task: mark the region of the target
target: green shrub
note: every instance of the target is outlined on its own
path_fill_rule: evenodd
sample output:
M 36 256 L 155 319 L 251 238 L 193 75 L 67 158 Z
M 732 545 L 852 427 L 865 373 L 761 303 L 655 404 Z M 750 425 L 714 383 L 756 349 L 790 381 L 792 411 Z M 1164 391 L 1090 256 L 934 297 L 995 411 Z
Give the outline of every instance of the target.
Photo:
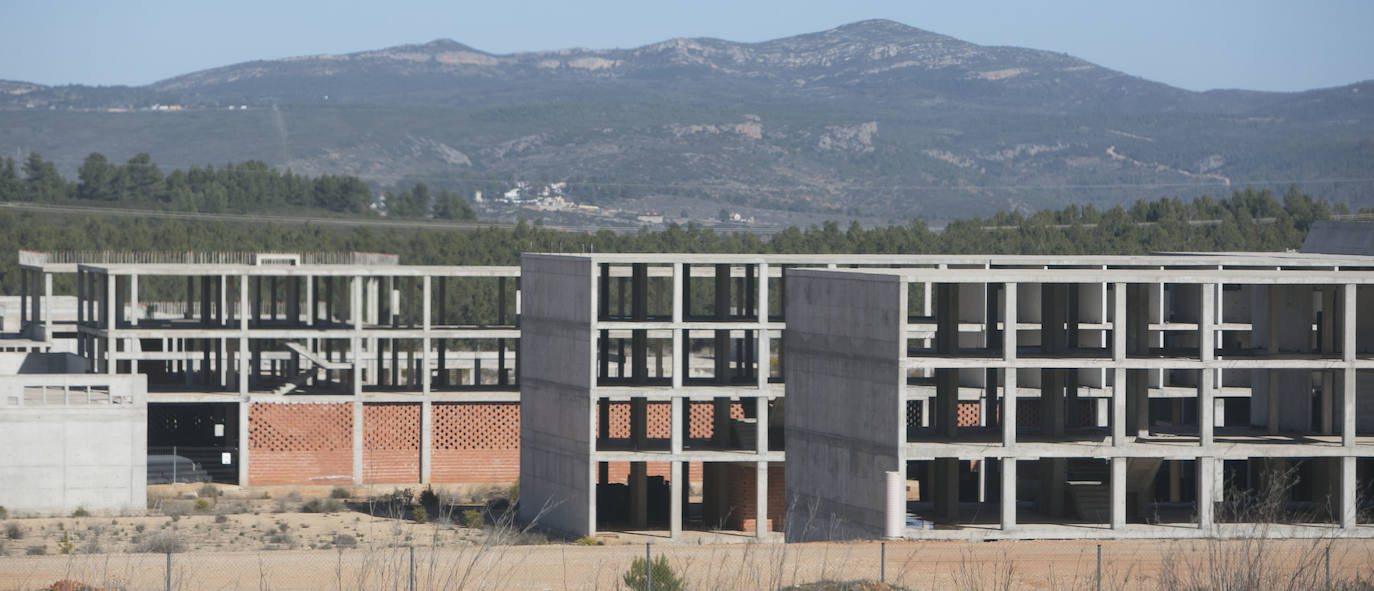
M 357 541 L 354 536 L 346 534 L 340 534 L 335 536 L 334 541 L 333 539 L 335 545 L 341 548 L 351 548 L 356 547 Z
M 202 498 L 198 498 L 194 503 L 194 509 L 197 511 L 206 511 L 210 509 L 210 503 L 208 499 Z
M 512 504 L 518 502 L 520 490 L 519 482 L 517 481 L 508 488 L 507 493 L 507 497 Z
M 7 510 L 4 506 L 0 506 L 0 519 L 8 519 L 8 514 Z
M 470 509 L 463 512 L 463 519 L 467 527 L 478 529 L 485 527 L 485 520 L 479 511 Z
M 215 516 L 215 523 L 220 523 L 218 524 L 226 523 L 228 520 L 227 516 L 223 514 L 220 514 Z
M 24 536 L 24 530 L 18 523 L 8 523 L 5 530 L 7 539 L 14 540 L 22 539 Z
M 428 522 L 428 516 L 425 507 L 421 505 L 417 505 L 412 510 L 413 521 L 418 524 L 423 524 Z
M 351 494 L 346 488 L 340 487 L 336 487 L 331 490 L 330 497 L 334 499 L 345 499 L 350 498 Z
M 651 571 L 652 577 L 650 591 L 681 591 L 684 586 L 683 582 L 668 563 L 666 556 L 660 555 L 652 560 Z M 646 560 L 638 557 L 624 574 L 622 580 L 625 586 L 632 591 L 644 591 L 646 587 Z
M 602 540 L 589 536 L 585 536 L 574 541 L 575 544 L 585 546 L 599 546 L 605 544 Z
M 82 507 L 79 506 L 71 515 L 73 518 L 86 517 L 90 517 L 90 512 Z
M 206 483 L 199 488 L 197 493 L 199 497 L 210 498 L 216 498 L 220 496 L 221 492 L 219 489 L 212 484 Z
M 433 488 L 427 486 L 426 489 L 421 492 L 419 498 L 419 503 L 425 505 L 437 505 L 439 501 L 438 495 L 431 489 Z

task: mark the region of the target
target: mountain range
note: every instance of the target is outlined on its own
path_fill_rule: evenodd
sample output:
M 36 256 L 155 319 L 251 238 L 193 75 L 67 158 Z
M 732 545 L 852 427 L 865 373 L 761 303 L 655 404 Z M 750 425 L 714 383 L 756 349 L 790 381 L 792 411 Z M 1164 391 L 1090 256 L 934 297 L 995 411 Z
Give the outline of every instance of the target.
M 18 156 L 35 149 L 70 174 L 91 151 L 119 160 L 146 151 L 165 168 L 257 159 L 300 173 L 350 173 L 382 187 L 421 180 L 443 188 L 500 190 L 519 181 L 568 181 L 571 200 L 652 210 L 700 204 L 856 216 L 935 219 L 1086 203 L 1104 207 L 1140 198 L 1225 194 L 1248 185 L 1281 190 L 1291 182 L 1318 196 L 1355 205 L 1374 205 L 1374 81 L 1294 93 L 1223 90 L 1193 92 L 1117 72 L 1062 53 L 978 45 L 890 21 L 874 20 L 758 44 L 684 37 L 633 49 L 576 49 L 496 55 L 449 40 L 340 55 L 319 55 L 242 63 L 195 72 L 139 87 L 50 86 L 0 81 L 0 153 Z

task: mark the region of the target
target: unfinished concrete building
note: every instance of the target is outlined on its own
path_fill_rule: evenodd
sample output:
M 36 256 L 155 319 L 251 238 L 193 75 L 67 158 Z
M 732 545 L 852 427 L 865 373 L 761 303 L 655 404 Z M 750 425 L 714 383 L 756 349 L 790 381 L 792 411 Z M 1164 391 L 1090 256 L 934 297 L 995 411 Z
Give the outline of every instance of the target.
M 922 538 L 1200 537 L 1217 535 L 1368 536 L 1374 468 L 1374 399 L 1356 394 L 1374 391 L 1374 257 L 1290 253 L 1131 257 L 998 257 L 888 270 L 788 270 L 786 279 L 787 499 L 807 519 L 789 518 L 788 540 L 892 536 Z
M 518 267 L 402 266 L 395 256 L 364 253 L 97 253 L 21 253 L 25 313 L 20 333 L 5 343 L 31 350 L 72 350 L 91 373 L 147 376 L 147 447 L 192 458 L 220 481 L 243 484 L 500 483 L 515 480 L 519 423 L 517 365 Z M 77 295 L 76 317 L 65 322 L 51 314 L 54 281 Z

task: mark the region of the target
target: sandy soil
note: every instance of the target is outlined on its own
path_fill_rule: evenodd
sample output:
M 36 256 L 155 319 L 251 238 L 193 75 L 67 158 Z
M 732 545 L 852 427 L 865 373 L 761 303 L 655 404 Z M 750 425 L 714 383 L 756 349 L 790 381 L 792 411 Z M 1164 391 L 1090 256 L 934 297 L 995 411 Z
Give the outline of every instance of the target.
M 886 543 L 885 571 L 879 558 L 884 549 L 878 543 L 760 544 L 730 533 L 688 532 L 680 544 L 627 533 L 603 536 L 604 547 L 551 542 L 539 536 L 519 536 L 499 527 L 468 528 L 458 510 L 451 520 L 419 524 L 366 501 L 384 496 L 390 489 L 352 489 L 348 507 L 325 513 L 300 513 L 299 506 L 314 499 L 329 499 L 330 489 L 285 488 L 244 490 L 223 486 L 221 494 L 194 498 L 199 486 L 159 487 L 150 505 L 165 515 L 8 519 L 0 525 L 18 524 L 24 537 L 10 540 L 0 531 L 0 591 L 44 589 L 61 579 L 74 580 L 106 589 L 164 589 L 167 555 L 133 551 L 157 536 L 175 537 L 186 549 L 171 556 L 171 579 L 175 589 L 407 589 L 413 548 L 416 589 L 619 589 L 621 576 L 650 540 L 655 555 L 664 555 L 692 589 L 771 589 L 820 580 L 877 579 L 881 576 L 908 589 L 1094 589 L 1096 541 L 945 542 Z M 1158 589 L 1161 573 L 1186 576 L 1267 573 L 1304 582 L 1292 588 L 1311 588 L 1325 579 L 1325 550 L 1330 547 L 1333 576 L 1374 578 L 1374 540 L 1302 541 L 1103 541 L 1103 589 Z M 502 490 L 442 491 L 448 499 L 476 503 Z M 46 555 L 29 555 L 33 547 L 41 547 Z M 62 554 L 64 536 L 72 546 Z
M 1095 541 L 1035 541 L 986 543 L 920 542 L 886 544 L 886 580 L 911 589 L 1000 588 L 1005 579 L 1016 589 L 1093 589 Z M 358 589 L 407 588 L 410 570 L 409 548 L 376 547 L 351 549 L 175 553 L 172 559 L 172 587 L 178 589 Z M 416 589 L 617 589 L 621 574 L 645 549 L 634 545 L 592 547 L 564 544 L 525 546 L 471 546 L 415 549 Z M 693 589 L 772 589 L 794 583 L 879 578 L 880 545 L 873 543 L 849 544 L 795 544 L 657 545 L 654 554 L 664 554 Z M 1311 588 L 1325 575 L 1321 551 L 1308 541 L 1266 542 L 1260 554 L 1249 554 L 1244 542 L 1114 542 L 1104 542 L 1104 589 L 1157 589 L 1161 567 L 1185 575 L 1272 571 L 1286 579 L 1300 565 L 1308 568 L 1298 574 L 1312 582 L 1295 588 Z M 0 589 L 38 589 L 60 579 L 71 579 L 108 588 L 161 589 L 165 581 L 165 554 L 114 554 L 102 555 L 0 557 Z M 1374 571 L 1374 541 L 1345 541 L 1332 543 L 1332 570 L 1335 577 L 1368 576 Z

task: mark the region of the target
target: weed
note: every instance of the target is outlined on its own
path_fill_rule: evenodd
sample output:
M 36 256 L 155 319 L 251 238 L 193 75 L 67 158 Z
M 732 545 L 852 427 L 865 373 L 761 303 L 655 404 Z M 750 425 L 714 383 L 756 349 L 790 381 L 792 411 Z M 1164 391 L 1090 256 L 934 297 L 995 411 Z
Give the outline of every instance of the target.
M 197 493 L 199 497 L 212 499 L 220 497 L 221 491 L 212 484 L 206 483 L 199 488 Z
M 346 488 L 340 487 L 336 487 L 331 490 L 330 497 L 334 499 L 345 499 L 350 498 L 351 494 Z
M 342 511 L 345 507 L 341 502 L 336 499 L 332 498 L 327 500 L 317 499 L 312 499 L 304 503 L 301 507 L 301 511 L 307 513 L 333 513 Z
M 88 517 L 91 515 L 89 511 L 84 508 L 79 506 L 71 515 L 72 518 Z
M 18 523 L 8 523 L 5 530 L 7 539 L 14 540 L 18 540 L 23 538 L 25 533 L 23 528 Z
M 64 531 L 62 536 L 57 543 L 57 548 L 60 554 L 66 555 L 71 554 L 74 545 L 71 541 L 68 533 Z
M 227 516 L 223 514 L 220 514 L 215 517 L 215 523 L 219 524 L 226 523 L 228 520 Z
M 467 527 L 477 529 L 483 528 L 485 525 L 485 520 L 479 511 L 470 509 L 464 511 L 463 514 L 464 521 Z
M 209 500 L 205 498 L 200 498 L 195 501 L 194 506 L 195 511 L 206 511 L 210 509 L 211 505 Z
M 135 527 L 136 532 L 137 532 L 141 533 L 145 531 L 146 527 L 144 524 L 137 524 Z
M 46 555 L 46 547 L 42 545 L 33 545 L 26 548 L 26 554 L 31 556 L 35 555 L 39 556 Z
M 423 524 L 428 522 L 428 515 L 424 506 L 418 505 L 413 508 L 412 513 L 413 521 L 418 524 Z
M 357 540 L 354 536 L 346 534 L 339 534 L 334 537 L 333 541 L 334 545 L 343 548 L 354 548 L 357 544 Z
M 603 541 L 593 537 L 585 536 L 574 541 L 575 544 L 585 546 L 597 546 L 604 545 Z
M 8 519 L 8 512 L 7 510 L 4 506 L 0 506 L 0 519 Z
M 158 532 L 149 535 L 141 540 L 134 546 L 133 551 L 141 553 L 178 553 L 183 552 L 187 549 L 185 543 L 178 535 L 171 533 Z

